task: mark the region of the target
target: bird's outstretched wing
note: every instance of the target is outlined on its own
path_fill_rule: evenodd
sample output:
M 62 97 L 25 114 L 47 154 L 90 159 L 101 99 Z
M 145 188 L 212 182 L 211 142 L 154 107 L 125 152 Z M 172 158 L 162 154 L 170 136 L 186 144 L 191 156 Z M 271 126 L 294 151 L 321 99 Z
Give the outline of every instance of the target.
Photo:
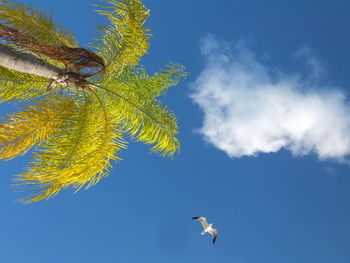
M 215 243 L 217 236 L 217 230 L 216 229 L 212 229 L 208 232 L 212 235 L 213 241 L 213 245 Z
M 208 227 L 207 219 L 204 217 L 193 217 L 192 219 L 200 221 L 204 229 Z

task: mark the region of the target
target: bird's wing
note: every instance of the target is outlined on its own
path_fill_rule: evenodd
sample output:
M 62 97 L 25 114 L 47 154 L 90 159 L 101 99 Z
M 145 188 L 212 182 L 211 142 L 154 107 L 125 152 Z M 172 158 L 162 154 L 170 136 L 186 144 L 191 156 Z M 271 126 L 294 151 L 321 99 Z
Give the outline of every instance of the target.
M 215 243 L 217 236 L 217 230 L 216 229 L 213 229 L 209 230 L 210 234 L 212 234 L 213 240 L 213 245 Z
M 208 227 L 207 219 L 204 217 L 193 217 L 192 219 L 200 221 L 204 229 Z

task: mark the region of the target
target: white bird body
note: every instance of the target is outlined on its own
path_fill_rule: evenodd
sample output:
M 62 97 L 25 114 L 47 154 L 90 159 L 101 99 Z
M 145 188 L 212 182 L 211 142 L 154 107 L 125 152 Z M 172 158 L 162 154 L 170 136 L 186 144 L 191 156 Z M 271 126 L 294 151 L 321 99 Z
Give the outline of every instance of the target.
M 217 230 L 213 228 L 212 227 L 213 224 L 212 223 L 208 224 L 207 221 L 208 220 L 204 217 L 193 217 L 192 219 L 200 221 L 204 229 L 201 233 L 201 235 L 204 235 L 206 233 L 210 233 L 212 236 L 213 240 L 213 244 L 215 243 L 217 235 Z
M 204 234 L 213 230 L 212 225 L 213 224 L 209 224 L 206 228 L 205 227 L 201 234 L 204 235 Z

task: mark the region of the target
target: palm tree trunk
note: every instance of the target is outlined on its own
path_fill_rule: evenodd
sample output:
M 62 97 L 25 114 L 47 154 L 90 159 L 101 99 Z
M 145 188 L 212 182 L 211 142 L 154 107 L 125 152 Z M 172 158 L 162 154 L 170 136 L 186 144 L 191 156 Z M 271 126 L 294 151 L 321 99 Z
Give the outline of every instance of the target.
M 36 75 L 44 77 L 50 79 L 57 80 L 63 73 L 63 69 L 61 69 L 48 63 L 33 55 L 28 53 L 24 53 L 17 50 L 11 47 L 1 44 L 0 45 L 0 66 L 2 66 L 14 70 L 22 72 Z

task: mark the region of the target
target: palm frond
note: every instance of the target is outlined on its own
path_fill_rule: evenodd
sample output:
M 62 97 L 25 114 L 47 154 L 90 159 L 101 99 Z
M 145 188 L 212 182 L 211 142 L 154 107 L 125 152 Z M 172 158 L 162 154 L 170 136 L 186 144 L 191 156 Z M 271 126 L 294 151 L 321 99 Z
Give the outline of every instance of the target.
M 180 150 L 180 143 L 176 137 L 179 134 L 177 120 L 174 114 L 165 106 L 161 103 L 156 101 L 154 103 L 150 103 L 142 109 L 149 114 L 145 115 L 142 111 L 138 114 L 131 114 L 137 117 L 132 120 L 128 118 L 127 114 L 121 118 L 125 122 L 124 128 L 138 141 L 153 145 L 151 151 L 160 153 L 163 156 L 170 156 Z
M 0 66 L 0 102 L 13 101 L 22 102 L 26 102 L 37 98 L 43 96 L 47 93 L 47 88 L 50 84 L 50 80 L 39 76 L 34 75 L 8 69 Z
M 135 139 L 154 146 L 150 149 L 165 156 L 170 156 L 179 150 L 180 144 L 176 137 L 178 133 L 178 128 L 177 121 L 173 113 L 159 101 L 155 99 L 164 92 L 171 86 L 177 85 L 180 80 L 187 76 L 183 66 L 176 64 L 171 64 L 159 73 L 148 75 L 145 69 L 141 67 L 133 68 L 127 67 L 121 75 L 115 77 L 109 81 L 103 80 L 97 85 L 99 94 L 103 97 L 107 105 L 123 125 L 122 127 Z
M 98 53 L 106 60 L 106 70 L 103 78 L 109 79 L 123 71 L 124 67 L 137 65 L 141 56 L 147 53 L 149 46 L 149 38 L 148 29 L 142 28 L 149 15 L 149 10 L 146 10 L 144 6 L 140 0 L 123 0 L 119 1 L 113 0 L 106 0 L 104 1 L 110 5 L 96 5 L 102 9 L 97 11 L 102 15 L 106 15 L 110 23 L 108 26 L 100 27 L 99 37 L 96 39 L 99 43 L 90 45 L 98 50 Z
M 170 64 L 165 68 L 160 71 L 160 73 L 156 73 L 153 75 L 148 77 L 147 80 L 149 87 L 154 93 L 156 97 L 160 96 L 161 95 L 170 87 L 178 85 L 180 81 L 188 76 L 188 74 L 185 70 L 185 67 L 179 64 L 173 63 L 171 64 Z
M 150 75 L 147 73 L 145 68 L 141 66 L 132 68 L 128 67 L 118 76 L 113 80 L 122 83 L 128 83 L 130 89 L 134 91 L 141 90 L 142 93 L 147 94 L 152 97 L 157 97 L 164 94 L 169 87 L 176 86 L 180 81 L 188 76 L 188 74 L 185 70 L 184 66 L 175 63 L 171 63 L 164 68 L 157 72 L 152 75 Z M 104 86 L 108 86 L 110 82 L 102 80 L 101 84 Z
M 173 113 L 165 106 L 150 95 L 146 85 L 142 85 L 142 82 L 138 83 L 138 90 L 132 89 L 135 84 L 134 82 L 123 82 L 121 83 L 115 82 L 109 84 L 107 89 L 101 86 L 100 85 L 97 91 L 103 99 L 113 115 L 118 119 L 121 124 L 121 127 L 126 131 L 136 140 L 141 141 L 147 144 L 154 144 L 151 150 L 159 153 L 164 156 L 168 155 L 172 155 L 179 150 L 180 145 L 176 137 L 178 130 L 177 121 Z
M 9 26 L 21 32 L 25 32 L 25 34 L 32 37 L 43 44 L 57 46 L 77 47 L 78 43 L 71 32 L 63 28 L 62 24 L 54 23 L 52 17 L 35 8 L 13 0 L 0 0 L 0 22 Z
M 10 159 L 24 154 L 32 148 L 35 144 L 43 142 L 59 130 L 59 127 L 63 120 L 74 106 L 74 101 L 68 97 L 59 99 L 56 97 L 52 97 L 52 98 L 39 101 L 33 105 L 23 109 L 23 111 L 17 113 L 6 117 L 6 121 L 0 122 L 0 159 Z
M 100 105 L 96 105 L 91 99 L 86 99 L 85 102 L 81 101 L 74 114 L 67 118 L 61 127 L 60 133 L 53 137 L 40 148 L 33 156 L 33 160 L 25 173 L 18 176 L 17 181 L 24 185 L 33 185 L 39 188 L 39 191 L 26 198 L 25 201 L 32 202 L 48 198 L 53 196 L 63 189 L 70 186 L 77 190 L 81 189 L 85 184 L 87 188 L 95 184 L 108 174 L 110 166 L 110 160 L 117 159 L 116 152 L 125 147 L 125 142 L 123 139 L 123 132 L 119 129 L 119 125 L 116 119 L 107 111 L 106 107 Z

